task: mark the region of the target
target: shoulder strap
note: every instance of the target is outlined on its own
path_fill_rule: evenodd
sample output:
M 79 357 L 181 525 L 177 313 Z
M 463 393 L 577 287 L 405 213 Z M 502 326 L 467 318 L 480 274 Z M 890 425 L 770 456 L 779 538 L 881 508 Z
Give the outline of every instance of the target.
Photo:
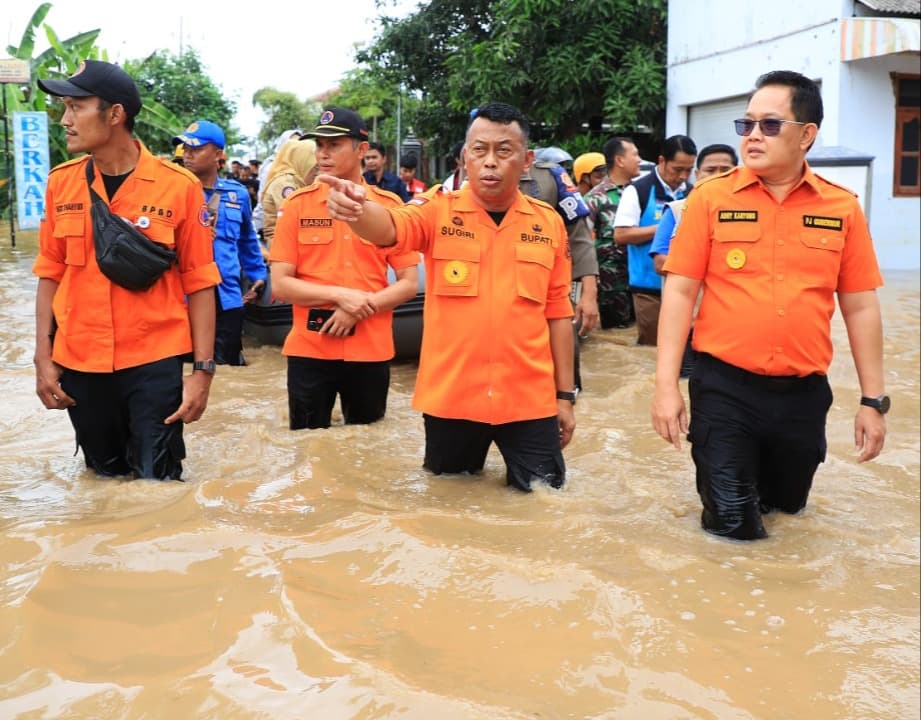
M 211 197 L 207 203 L 208 214 L 217 216 L 219 210 L 221 197 L 220 190 L 215 186 Z
M 92 186 L 92 183 L 94 179 L 94 167 L 93 158 L 90 157 L 85 167 L 85 173 L 92 203 L 102 203 L 100 204 L 107 206 L 105 202 L 95 191 Z

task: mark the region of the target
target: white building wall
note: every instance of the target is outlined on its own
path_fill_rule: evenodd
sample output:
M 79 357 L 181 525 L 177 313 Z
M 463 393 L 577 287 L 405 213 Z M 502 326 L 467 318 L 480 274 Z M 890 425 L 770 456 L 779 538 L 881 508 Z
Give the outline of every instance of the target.
M 869 219 L 881 267 L 889 269 L 914 269 L 921 266 L 919 247 L 921 240 L 921 200 L 917 197 L 895 197 L 893 193 L 895 112 L 895 93 L 890 73 L 916 74 L 920 70 L 917 56 L 891 55 L 878 58 L 854 61 L 842 65 L 839 117 L 841 145 L 858 149 L 874 156 L 871 179 Z
M 895 114 L 891 72 L 918 73 L 918 55 L 893 56 L 843 63 L 840 59 L 839 19 L 854 16 L 854 0 L 773 0 L 768 4 L 728 0 L 698 3 L 687 0 L 669 1 L 666 135 L 688 132 L 688 107 L 748 94 L 759 74 L 779 69 L 795 70 L 821 83 L 825 116 L 816 145 L 843 146 L 874 157 L 869 202 L 869 220 L 881 266 L 887 269 L 917 269 L 921 264 L 921 200 L 917 198 L 894 198 L 892 190 Z

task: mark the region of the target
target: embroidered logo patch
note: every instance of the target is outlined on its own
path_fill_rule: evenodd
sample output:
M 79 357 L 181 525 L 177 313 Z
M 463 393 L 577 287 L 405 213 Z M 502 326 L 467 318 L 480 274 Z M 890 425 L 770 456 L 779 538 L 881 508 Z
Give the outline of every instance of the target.
M 727 253 L 726 262 L 729 267 L 733 269 L 740 269 L 745 265 L 747 258 L 745 252 L 739 248 L 734 248 Z
M 455 260 L 447 263 L 444 270 L 444 277 L 446 281 L 452 284 L 457 284 L 461 283 L 467 278 L 469 270 L 466 264 L 460 261 Z

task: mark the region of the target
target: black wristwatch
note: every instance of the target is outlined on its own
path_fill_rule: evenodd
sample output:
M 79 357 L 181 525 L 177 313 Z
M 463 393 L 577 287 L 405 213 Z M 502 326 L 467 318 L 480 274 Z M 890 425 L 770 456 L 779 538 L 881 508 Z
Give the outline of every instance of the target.
M 875 398 L 865 396 L 861 397 L 860 404 L 866 406 L 874 408 L 881 414 L 885 415 L 890 410 L 891 402 L 889 395 L 882 395 Z
M 564 391 L 556 390 L 556 398 L 558 399 L 567 400 L 574 405 L 576 401 L 579 390 L 576 388 L 571 391 Z
M 216 369 L 216 363 L 210 359 L 209 360 L 199 361 L 194 361 L 192 367 L 193 371 L 202 371 L 214 376 Z

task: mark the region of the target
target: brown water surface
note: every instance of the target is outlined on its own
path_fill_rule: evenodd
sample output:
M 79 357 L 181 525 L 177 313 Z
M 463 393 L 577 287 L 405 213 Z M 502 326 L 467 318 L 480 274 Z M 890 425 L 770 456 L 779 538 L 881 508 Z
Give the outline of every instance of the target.
M 886 448 L 877 462 L 856 464 L 851 423 L 859 392 L 841 321 L 836 318 L 828 456 L 803 514 L 766 518 L 770 539 L 750 545 L 719 540 L 702 533 L 688 447 L 677 453 L 654 434 L 648 420 L 655 351 L 631 346 L 632 331 L 600 331 L 583 346 L 584 394 L 579 398 L 576 438 L 566 454 L 570 477 L 565 490 L 521 495 L 505 488 L 501 458 L 493 451 L 481 478 L 434 478 L 421 469 L 422 418 L 409 406 L 416 368 L 395 365 L 388 417 L 375 425 L 293 433 L 288 430 L 284 361 L 275 347 L 249 347 L 247 368 L 220 368 L 206 415 L 185 430 L 189 450 L 184 483 L 102 480 L 84 470 L 66 414 L 44 410 L 35 395 L 32 367 L 35 234 L 19 233 L 17 249 L 0 248 L 0 390 L 5 398 L 0 423 L 0 718 L 287 720 L 603 718 L 614 720 L 740 720 L 776 718 L 906 719 L 919 717 L 919 273 L 889 273 L 884 290 L 886 380 L 893 402 Z

